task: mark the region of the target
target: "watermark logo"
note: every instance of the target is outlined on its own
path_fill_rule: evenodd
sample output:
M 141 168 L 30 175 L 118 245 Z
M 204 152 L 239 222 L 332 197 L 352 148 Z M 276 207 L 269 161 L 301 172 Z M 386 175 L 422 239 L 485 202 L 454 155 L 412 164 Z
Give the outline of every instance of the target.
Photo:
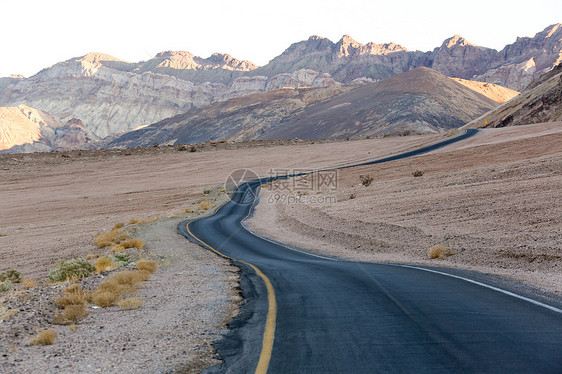
M 248 189 L 242 190 L 238 188 L 245 183 L 255 180 L 259 179 L 258 175 L 250 169 L 237 169 L 230 173 L 226 179 L 224 186 L 225 190 L 231 200 L 232 201 L 239 204 L 245 204 L 252 203 L 256 197 L 252 189 Z
M 267 196 L 267 202 L 273 204 L 306 204 L 329 205 L 336 203 L 337 199 L 332 193 L 338 189 L 338 170 L 319 171 L 308 169 L 269 169 L 268 176 L 274 180 L 261 186 L 271 192 Z

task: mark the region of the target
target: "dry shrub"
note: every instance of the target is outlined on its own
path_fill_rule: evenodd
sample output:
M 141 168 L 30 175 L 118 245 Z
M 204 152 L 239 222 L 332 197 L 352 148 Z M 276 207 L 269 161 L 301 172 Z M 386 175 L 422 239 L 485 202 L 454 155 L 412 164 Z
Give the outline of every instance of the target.
M 37 283 L 35 280 L 31 279 L 23 279 L 21 283 L 23 289 L 32 289 L 36 287 L 37 287 Z
M 136 267 L 140 270 L 145 270 L 151 272 L 149 273 L 154 273 L 159 267 L 156 261 L 148 260 L 140 260 L 136 262 Z
M 138 283 L 145 281 L 150 277 L 150 272 L 143 270 L 133 271 L 135 270 L 126 270 L 118 273 L 114 274 L 109 278 L 108 282 L 117 284 L 133 286 Z
M 96 290 L 92 295 L 91 299 L 92 303 L 103 308 L 113 306 L 119 300 L 120 296 L 120 292 L 113 292 L 109 290 L 99 290 L 101 291 Z
M 49 271 L 48 279 L 52 282 L 58 282 L 67 281 L 71 280 L 78 279 L 90 276 L 95 270 L 95 266 L 94 266 L 84 259 L 72 259 L 70 260 L 59 260 L 56 266 Z
M 124 248 L 132 248 L 143 249 L 145 244 L 143 240 L 142 239 L 134 238 L 135 239 L 130 239 L 125 241 L 119 244 Z
M 207 201 L 205 200 L 200 202 L 200 207 L 204 210 L 208 210 L 210 206 L 210 203 Z
M 132 219 L 129 221 L 129 225 L 136 224 L 140 223 L 140 220 L 138 219 Z
M 62 295 L 58 297 L 54 300 L 56 306 L 61 309 L 71 305 L 85 305 L 87 301 L 86 292 L 77 284 L 73 284 L 65 289 Z
M 443 259 L 448 256 L 450 256 L 459 253 L 455 250 L 449 249 L 442 245 L 435 245 L 429 249 L 428 254 L 429 258 L 432 259 L 438 258 Z
M 38 333 L 35 338 L 31 340 L 31 344 L 36 345 L 52 345 L 54 342 L 57 336 L 57 334 L 55 330 L 49 329 L 50 330 L 45 330 Z
M 105 271 L 111 270 L 115 268 L 115 264 L 113 259 L 106 257 L 100 257 L 95 261 L 96 272 Z
M 413 177 L 420 177 L 424 175 L 424 171 L 418 170 L 417 170 L 412 173 Z
M 363 185 L 367 187 L 370 186 L 374 179 L 372 176 L 368 175 L 360 175 L 360 179 Z
M 111 246 L 110 251 L 115 253 L 118 252 L 124 252 L 125 248 L 122 244 L 115 244 Z
M 127 298 L 119 301 L 117 304 L 121 309 L 128 310 L 136 309 L 140 307 L 144 304 L 144 301 L 138 298 Z
M 99 248 L 103 248 L 111 246 L 113 244 L 118 244 L 123 241 L 129 238 L 127 234 L 122 232 L 122 228 L 115 228 L 110 231 L 97 234 L 94 238 L 94 244 Z
M 126 225 L 122 222 L 119 222 L 115 224 L 113 228 L 114 230 L 117 229 L 123 228 Z
M 77 304 L 75 305 L 68 305 L 63 308 L 62 314 L 66 320 L 75 323 L 85 318 L 89 313 L 86 304 Z

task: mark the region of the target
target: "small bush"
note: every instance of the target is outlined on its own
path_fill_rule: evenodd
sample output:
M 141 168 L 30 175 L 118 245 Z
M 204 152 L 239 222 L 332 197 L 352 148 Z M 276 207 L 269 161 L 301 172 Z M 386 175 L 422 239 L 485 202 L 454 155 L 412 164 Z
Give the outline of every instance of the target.
M 129 225 L 136 224 L 137 224 L 141 221 L 138 219 L 132 219 L 129 221 Z
M 210 203 L 207 201 L 205 200 L 200 202 L 200 207 L 204 210 L 208 210 L 210 206 Z
M 127 270 L 114 274 L 109 278 L 108 282 L 123 285 L 133 286 L 141 282 L 145 281 L 149 279 L 151 273 L 146 270 L 136 270 L 138 271 L 130 270 Z
M 56 306 L 62 309 L 70 305 L 85 305 L 87 301 L 86 292 L 77 284 L 73 284 L 65 289 L 62 295 L 58 297 L 54 300 Z
M 69 305 L 65 306 L 62 312 L 63 317 L 68 321 L 72 323 L 76 323 L 85 318 L 89 313 L 88 309 L 86 304 L 78 304 L 74 305 Z
M 355 199 L 356 198 L 356 194 L 355 193 L 351 193 L 349 197 L 349 199 Z
M 12 283 L 20 283 L 21 281 L 21 275 L 17 270 L 13 269 L 8 269 L 6 272 L 0 273 L 0 281 L 4 281 L 8 280 Z
M 195 146 L 191 146 L 189 150 L 189 152 L 197 152 L 197 148 Z
M 449 249 L 442 245 L 437 245 L 432 247 L 428 250 L 428 255 L 430 259 L 441 258 L 439 259 L 444 259 L 445 257 L 453 255 L 459 253 L 455 250 Z
M 420 177 L 424 175 L 424 171 L 418 170 L 417 170 L 412 173 L 413 177 Z
M 90 263 L 84 259 L 73 259 L 69 260 L 58 260 L 56 267 L 51 269 L 49 273 L 48 277 L 50 281 L 55 282 L 69 281 L 86 277 L 90 276 L 96 269 L 95 266 Z
M 91 298 L 92 303 L 96 305 L 104 308 L 109 307 L 114 305 L 120 297 L 120 293 L 107 290 L 97 292 L 99 291 L 94 292 Z
M 129 310 L 136 309 L 142 306 L 145 302 L 138 298 L 126 298 L 121 300 L 116 304 L 122 309 L 127 310 Z
M 143 240 L 141 239 L 136 238 L 132 239 L 129 239 L 119 244 L 124 248 L 126 249 L 128 248 L 132 248 L 143 249 L 145 244 Z
M 95 264 L 96 272 L 105 271 L 111 270 L 115 268 L 115 264 L 113 260 L 113 259 L 106 257 L 101 257 L 96 260 Z
M 115 224 L 113 228 L 113 230 L 122 228 L 126 225 L 123 222 L 119 222 Z
M 125 253 L 120 252 L 116 252 L 112 256 L 118 267 L 123 267 L 129 265 L 130 261 L 131 261 L 129 255 L 128 255 Z
M 140 270 L 145 270 L 151 272 L 149 273 L 154 273 L 159 267 L 156 261 L 148 260 L 140 260 L 136 262 L 136 267 Z
M 6 281 L 0 281 L 0 292 L 5 292 L 11 290 L 13 286 L 11 282 L 8 280 L 4 280 Z
M 211 190 L 209 189 L 205 190 L 204 190 L 203 194 L 206 195 L 210 194 L 211 192 Z
M 122 232 L 122 228 L 115 228 L 110 231 L 97 234 L 94 238 L 94 244 L 99 248 L 103 248 L 111 246 L 113 244 L 118 244 L 123 241 L 129 238 L 128 234 Z
M 360 175 L 360 179 L 363 185 L 367 187 L 370 186 L 374 179 L 372 176 L 368 175 Z
M 54 342 L 57 336 L 57 334 L 55 330 L 49 329 L 50 330 L 45 330 L 38 333 L 35 338 L 31 340 L 31 344 L 36 345 L 52 345 Z

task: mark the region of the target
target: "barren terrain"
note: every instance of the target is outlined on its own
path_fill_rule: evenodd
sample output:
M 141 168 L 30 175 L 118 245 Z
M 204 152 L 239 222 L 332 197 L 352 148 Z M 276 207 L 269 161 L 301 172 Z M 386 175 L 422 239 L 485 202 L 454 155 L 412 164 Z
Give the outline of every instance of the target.
M 194 372 L 213 363 L 211 343 L 225 331 L 227 321 L 236 312 L 239 301 L 237 270 L 226 261 L 176 235 L 177 223 L 192 215 L 183 212 L 205 196 L 203 191 L 212 190 L 212 196 L 233 169 L 249 168 L 262 175 L 268 175 L 270 168 L 282 170 L 343 164 L 410 149 L 443 138 L 443 134 L 423 136 L 336 142 L 268 142 L 201 144 L 196 146 L 197 152 L 190 152 L 191 147 L 153 147 L 142 149 L 67 152 L 0 156 L 0 272 L 14 267 L 26 278 L 37 279 L 40 287 L 24 290 L 20 287 L 0 295 L 0 371 L 30 373 L 39 371 L 76 373 L 111 372 Z M 137 219 L 160 218 L 153 222 L 125 227 L 147 243 L 143 255 L 157 260 L 162 267 L 140 288 L 139 297 L 146 303 L 138 310 L 124 311 L 116 307 L 98 309 L 90 308 L 90 314 L 74 329 L 52 323 L 56 310 L 52 299 L 61 294 L 64 284 L 48 284 L 45 279 L 49 269 L 60 259 L 83 258 L 90 254 L 104 254 L 107 250 L 94 247 L 93 238 L 97 232 L 109 230 L 115 223 Z M 53 328 L 59 333 L 54 345 L 38 347 L 28 345 L 36 331 Z M 105 278 L 102 274 L 81 281 L 85 289 L 91 290 Z
M 249 223 L 251 228 L 261 234 L 304 248 L 321 253 L 365 261 L 403 262 L 471 269 L 531 284 L 557 294 L 562 294 L 562 203 L 560 195 L 562 184 L 562 122 L 484 130 L 474 137 L 426 155 L 382 164 L 346 169 L 339 172 L 337 190 L 322 191 L 317 196 L 335 197 L 337 202 L 310 205 L 308 192 L 301 193 L 302 204 L 276 198 L 289 191 L 279 191 L 273 187 L 262 189 L 261 202 Z M 428 260 L 428 249 L 435 245 L 443 245 L 457 253 L 445 259 Z M 368 187 L 361 183 L 360 175 L 370 175 L 374 179 Z M 412 176 L 416 170 L 423 171 L 423 176 Z

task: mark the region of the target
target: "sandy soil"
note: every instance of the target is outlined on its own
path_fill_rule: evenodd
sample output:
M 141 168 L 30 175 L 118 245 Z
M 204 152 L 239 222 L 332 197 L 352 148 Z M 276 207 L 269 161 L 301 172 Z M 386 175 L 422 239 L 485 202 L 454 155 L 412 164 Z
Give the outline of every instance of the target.
M 383 164 L 346 169 L 338 173 L 338 189 L 303 193 L 297 203 L 295 190 L 292 201 L 278 198 L 288 193 L 274 188 L 262 189 L 260 202 L 255 215 L 249 222 L 250 228 L 263 235 L 317 252 L 364 261 L 403 262 L 470 269 L 528 283 L 557 294 L 562 295 L 562 122 L 487 130 L 470 139 L 430 154 Z M 428 248 L 439 243 L 459 253 L 444 259 L 428 260 Z M 370 175 L 374 178 L 370 186 L 361 185 L 360 175 Z M 414 177 L 412 173 L 417 170 L 424 171 L 423 177 Z M 325 197 L 324 201 L 314 203 L 319 197 Z

